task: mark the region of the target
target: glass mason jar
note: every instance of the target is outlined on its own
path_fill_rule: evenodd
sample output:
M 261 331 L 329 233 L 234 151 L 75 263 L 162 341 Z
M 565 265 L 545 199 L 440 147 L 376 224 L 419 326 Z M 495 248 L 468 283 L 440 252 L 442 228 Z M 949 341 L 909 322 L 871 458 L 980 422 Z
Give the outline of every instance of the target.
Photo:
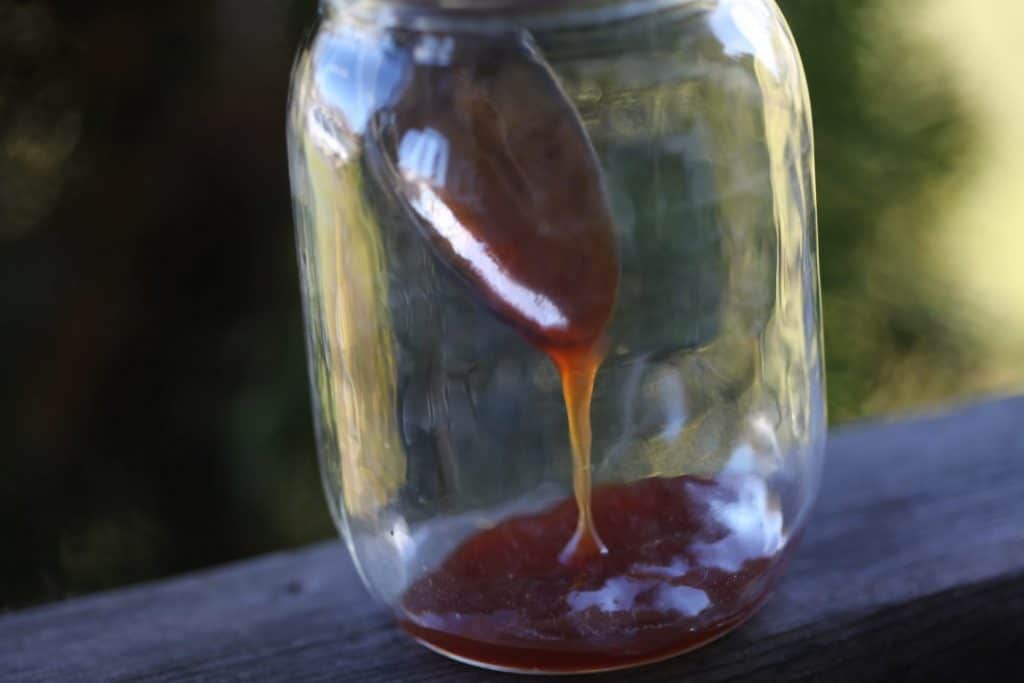
M 317 438 L 328 505 L 365 583 L 418 641 L 458 659 L 499 669 L 531 671 L 600 671 L 647 662 L 697 647 L 743 622 L 765 601 L 803 526 L 819 483 L 825 433 L 810 110 L 800 60 L 785 22 L 772 0 L 324 0 L 318 27 L 299 54 L 293 74 L 288 134 Z

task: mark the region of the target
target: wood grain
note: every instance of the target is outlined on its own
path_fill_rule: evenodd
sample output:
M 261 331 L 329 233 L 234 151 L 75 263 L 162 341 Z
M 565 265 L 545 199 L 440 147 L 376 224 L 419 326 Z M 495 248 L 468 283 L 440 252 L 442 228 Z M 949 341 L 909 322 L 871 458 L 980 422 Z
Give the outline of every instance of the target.
M 942 416 L 847 428 L 831 435 L 826 472 L 817 508 L 783 584 L 765 609 L 743 629 L 696 653 L 629 673 L 630 681 L 820 680 L 843 681 L 963 679 L 988 674 L 995 680 L 1012 680 L 1016 655 L 1024 648 L 1024 397 L 968 407 Z M 492 674 L 457 664 L 412 645 L 367 597 L 340 543 L 334 542 L 151 584 L 0 616 L 0 680 L 271 680 L 446 681 L 509 680 L 507 675 Z M 607 674 L 589 680 L 622 680 L 622 674 Z

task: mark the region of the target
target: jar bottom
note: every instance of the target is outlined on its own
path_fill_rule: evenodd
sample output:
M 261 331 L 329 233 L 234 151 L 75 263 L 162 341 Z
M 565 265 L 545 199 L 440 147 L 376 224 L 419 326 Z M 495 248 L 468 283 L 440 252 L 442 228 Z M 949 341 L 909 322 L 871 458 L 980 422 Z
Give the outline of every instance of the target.
M 575 504 L 569 499 L 540 514 L 515 517 L 470 537 L 437 568 L 409 586 L 401 602 L 400 626 L 425 646 L 460 661 L 491 669 L 539 673 L 581 673 L 627 668 L 673 657 L 717 639 L 748 619 L 766 601 L 793 544 L 770 532 L 772 516 L 750 504 L 760 498 L 730 484 L 684 476 L 604 486 L 593 491 L 595 519 L 610 552 L 581 566 L 566 567 L 556 559 L 575 522 Z
M 701 632 L 680 634 L 678 642 L 660 649 L 637 654 L 607 652 L 601 653 L 561 653 L 549 650 L 535 650 L 482 643 L 446 633 L 423 628 L 407 621 L 400 621 L 399 625 L 421 645 L 439 654 L 459 662 L 484 669 L 508 673 L 559 675 L 601 673 L 639 667 L 668 660 L 708 645 L 741 626 L 756 614 L 772 594 L 768 589 L 759 600 L 733 619 Z

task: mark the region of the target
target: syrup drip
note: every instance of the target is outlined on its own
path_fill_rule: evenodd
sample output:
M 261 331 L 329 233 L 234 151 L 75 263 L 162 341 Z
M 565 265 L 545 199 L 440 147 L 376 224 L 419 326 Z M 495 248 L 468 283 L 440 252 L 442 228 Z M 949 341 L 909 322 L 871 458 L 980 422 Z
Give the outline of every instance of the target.
M 615 304 L 619 269 L 613 221 L 604 190 L 600 165 L 572 104 L 540 58 L 520 39 L 458 48 L 445 68 L 417 67 L 388 124 L 379 132 L 388 150 L 382 155 L 400 200 L 442 261 L 461 277 L 482 301 L 552 359 L 561 376 L 573 458 L 573 481 L 579 523 L 559 555 L 569 565 L 607 551 L 594 526 L 590 500 L 590 401 L 601 356 L 601 339 Z

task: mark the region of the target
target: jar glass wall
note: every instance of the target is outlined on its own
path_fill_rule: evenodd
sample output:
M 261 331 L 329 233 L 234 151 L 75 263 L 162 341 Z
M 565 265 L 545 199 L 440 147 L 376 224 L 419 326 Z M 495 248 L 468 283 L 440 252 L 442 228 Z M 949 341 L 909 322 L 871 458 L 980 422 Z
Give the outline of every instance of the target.
M 482 665 L 519 670 L 599 670 L 650 661 L 695 647 L 739 624 L 765 600 L 801 528 L 817 488 L 825 434 L 810 112 L 799 57 L 781 15 L 770 0 L 689 0 L 465 3 L 333 1 L 324 4 L 319 27 L 299 54 L 293 76 L 288 135 L 319 454 L 329 506 L 365 582 L 413 635 L 434 648 Z M 586 500 L 604 552 L 567 559 L 567 546 L 579 529 Z

